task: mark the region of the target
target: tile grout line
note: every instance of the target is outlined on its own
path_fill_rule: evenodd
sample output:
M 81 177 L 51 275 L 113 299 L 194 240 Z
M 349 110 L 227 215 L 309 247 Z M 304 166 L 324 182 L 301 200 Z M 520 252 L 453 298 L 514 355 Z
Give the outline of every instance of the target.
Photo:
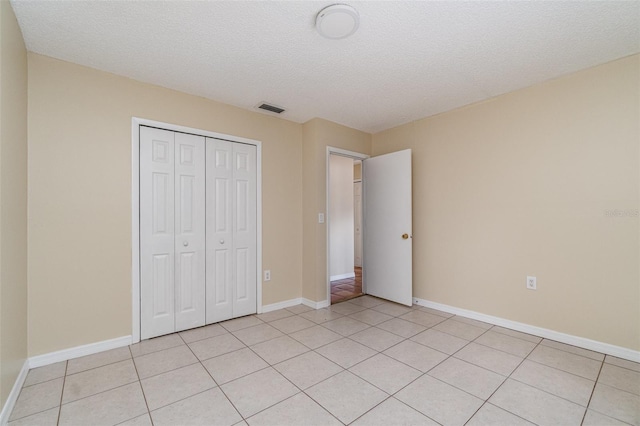
M 151 425 L 153 426 L 153 421 L 147 400 L 147 398 L 142 385 L 140 377 L 131 348 L 131 344 L 129 347 L 129 351 L 131 355 L 131 360 L 133 365 L 136 372 L 136 376 L 138 377 L 138 381 L 145 403 L 145 405 L 147 409 L 147 415 L 148 415 L 151 422 Z M 129 420 L 124 420 L 127 421 L 132 419 L 127 419 Z
M 104 393 L 116 390 L 135 383 L 139 383 L 139 379 L 131 382 L 122 384 L 115 387 L 97 392 L 93 394 L 89 395 L 83 397 L 63 404 L 61 405 L 67 405 L 75 403 Z M 51 407 L 51 408 L 41 411 L 37 413 L 32 413 L 34 414 L 38 414 L 51 409 L 55 408 L 57 407 Z M 131 420 L 129 419 L 128 419 L 124 421 Z M 20 418 L 23 419 L 24 417 Z
M 65 372 L 63 378 L 62 390 L 61 392 L 60 399 L 60 403 L 58 409 L 58 414 L 56 422 L 56 425 L 59 425 L 60 423 L 61 412 L 62 404 L 63 397 L 66 380 L 67 373 L 69 361 L 68 363 L 68 359 L 65 363 Z
M 428 370 L 422 375 L 428 375 L 429 377 L 454 388 L 467 394 L 475 398 L 482 400 L 482 398 L 472 394 L 468 391 L 460 388 L 441 379 L 428 373 L 430 372 L 451 358 L 474 366 L 498 375 L 505 378 L 495 391 L 489 396 L 470 418 L 480 409 L 497 390 L 509 377 L 483 367 L 461 359 L 454 357 L 455 353 L 456 353 L 463 349 L 464 347 L 457 351 L 453 354 L 449 355 L 443 360 Z M 523 362 L 524 362 L 525 357 L 518 366 Z M 518 368 L 517 366 L 513 371 Z
M 224 391 L 221 386 L 215 379 L 209 371 L 204 365 L 202 361 L 193 351 L 189 345 L 184 340 L 181 335 L 180 337 L 191 352 L 198 361 L 207 374 L 210 376 L 214 383 L 227 400 L 242 419 L 241 421 L 246 421 L 243 415 L 233 403 L 229 398 Z M 182 399 L 183 400 L 195 396 L 194 394 L 190 396 Z M 208 389 L 199 393 L 203 393 L 211 389 Z M 175 401 L 170 404 L 165 405 L 167 406 L 179 401 Z M 227 330 L 231 335 L 232 333 Z M 230 354 L 235 351 L 231 351 Z M 221 356 L 226 354 L 220 354 Z M 242 348 L 237 350 L 244 349 Z M 211 359 L 216 357 L 212 357 Z M 244 344 L 243 342 L 240 343 Z
M 506 382 L 510 375 L 504 378 L 504 379 L 496 389 L 485 399 L 484 400 L 478 409 L 465 421 L 465 425 L 481 410 L 483 406 L 487 404 L 489 400 L 502 385 Z M 492 326 L 480 335 L 475 339 L 471 341 L 461 348 L 452 354 L 446 359 L 453 358 L 454 358 L 461 361 L 466 362 L 477 367 L 482 368 L 484 367 L 479 366 L 475 365 L 477 364 L 470 363 L 464 360 L 454 357 L 455 354 L 459 352 L 470 344 L 493 328 L 493 326 Z M 441 382 L 448 384 L 449 386 L 453 386 L 453 387 L 462 391 L 464 391 L 453 385 L 448 383 L 441 380 Z M 522 359 L 522 360 L 518 365 L 512 372 L 516 370 L 518 368 L 519 364 L 520 366 L 526 357 Z M 490 370 L 486 369 L 487 370 L 500 375 L 500 374 Z M 429 375 L 429 376 L 439 380 L 439 379 L 433 376 Z M 465 391 L 465 392 L 471 395 L 470 393 Z M 473 396 L 477 398 L 477 396 L 473 395 L 471 396 Z M 453 336 L 456 337 L 458 336 Z
M 21 389 L 26 389 L 35 386 L 40 385 L 46 383 L 53 382 L 51 381 L 57 380 L 64 377 L 65 376 L 58 376 L 60 377 L 51 378 L 53 379 L 44 380 L 41 382 L 36 383 L 29 385 L 23 385 Z M 64 362 L 66 362 L 65 360 Z
M 488 331 L 491 329 L 484 329 L 469 324 L 463 323 L 463 324 L 474 327 L 479 329 L 484 330 L 481 334 L 471 340 L 466 339 L 444 330 L 436 329 L 435 327 L 445 322 L 446 320 L 433 325 L 434 326 L 428 327 L 427 326 L 428 331 L 430 329 L 455 337 L 459 339 L 466 340 L 469 342 L 472 342 L 479 337 L 483 335 Z M 453 322 L 452 318 L 447 320 L 452 320 Z M 462 322 L 458 321 L 456 322 L 460 323 Z
M 249 373 L 230 381 L 226 383 L 225 384 L 231 383 L 235 381 L 248 376 L 257 372 L 263 371 L 269 368 L 272 368 L 276 373 L 280 374 L 269 362 L 262 357 L 249 346 L 245 345 L 246 348 L 250 350 L 250 351 L 264 362 L 268 365 L 267 366 L 263 368 L 253 372 Z M 230 399 L 226 392 L 222 389 L 222 385 L 218 385 L 220 389 L 223 394 L 236 410 L 241 417 L 245 424 L 248 417 L 246 419 L 244 416 Z M 249 416 L 250 417 L 259 413 L 257 412 Z M 274 404 L 264 409 L 269 408 L 274 405 L 277 405 L 275 404 Z M 261 412 L 265 410 L 262 410 L 258 412 Z
M 388 394 L 388 398 L 376 405 L 366 412 L 361 415 L 358 419 L 384 402 L 389 399 L 393 398 L 406 405 L 417 412 L 434 421 L 436 421 L 425 414 L 405 403 L 401 400 L 394 397 L 397 394 L 416 381 L 429 374 L 427 373 L 432 370 L 444 362 L 452 356 L 448 354 L 447 358 L 444 359 L 425 372 L 423 372 L 401 361 L 389 356 L 389 357 L 400 363 L 420 372 L 420 375 L 403 386 L 392 394 Z M 409 339 L 405 338 L 403 341 L 396 344 L 385 350 L 387 350 L 392 347 L 396 346 Z M 377 388 L 377 386 L 369 382 L 365 378 L 360 378 L 368 383 L 369 383 Z M 359 363 L 353 365 L 355 366 L 367 360 L 364 360 Z M 383 355 L 388 356 L 382 352 L 378 353 Z M 356 373 L 351 373 L 359 377 Z M 386 393 L 387 392 L 381 389 L 380 390 Z M 436 423 L 441 424 L 437 420 Z
M 508 352 L 504 350 L 479 342 L 475 341 L 478 339 L 473 339 L 475 340 L 470 341 L 470 343 L 474 343 L 490 349 L 498 351 L 502 353 L 506 354 L 520 358 L 523 356 L 515 354 L 511 352 Z M 523 358 L 527 358 L 529 355 L 533 350 L 533 349 L 527 353 Z M 534 349 L 538 346 L 535 344 Z M 478 338 L 481 337 L 480 335 Z M 533 345 L 533 342 L 529 342 L 532 343 Z
M 23 385 L 16 399 L 16 405 L 21 395 L 23 390 L 30 387 L 46 383 L 53 382 L 51 381 L 62 379 L 63 382 L 60 399 L 60 405 L 48 408 L 35 412 L 29 414 L 12 420 L 8 421 L 8 424 L 16 421 L 21 420 L 34 415 L 43 413 L 43 412 L 57 408 L 61 408 L 62 395 L 64 388 L 65 376 L 61 376 L 54 379 L 48 380 L 28 386 Z M 9 415 L 10 420 L 15 409 L 15 404 L 12 411 Z M 60 412 L 59 410 L 58 417 L 59 419 Z M 65 367 L 65 373 L 66 371 L 66 365 Z M 31 369 L 28 370 L 31 371 Z
M 452 358 L 457 361 L 459 361 L 472 366 L 480 369 L 490 373 L 498 375 L 506 379 L 509 376 L 504 376 L 504 375 L 484 367 L 465 360 L 463 359 L 457 358 L 452 355 L 451 355 L 446 359 Z M 434 376 L 430 376 L 435 378 L 437 378 Z M 454 387 L 456 386 L 452 385 L 450 385 Z
M 291 382 L 288 378 L 278 371 L 275 367 L 266 360 L 256 352 L 248 345 L 247 348 L 266 363 L 267 367 L 261 369 L 243 376 L 226 383 L 230 383 L 244 377 L 246 377 L 257 372 L 265 370 L 269 368 L 273 369 L 276 373 L 280 375 L 297 389 L 301 391 L 283 400 L 264 408 L 264 409 L 252 414 L 249 418 L 258 414 L 274 406 L 291 398 L 301 392 L 304 392 L 295 383 Z M 283 362 L 301 355 L 308 353 L 309 351 L 303 353 L 287 359 L 280 362 Z M 246 419 L 243 414 L 239 413 L 246 423 Z M 224 390 L 220 389 L 223 393 L 229 399 Z M 288 336 L 286 333 L 283 335 Z M 292 339 L 297 342 L 293 337 Z M 299 314 L 293 314 L 297 316 Z M 239 410 L 235 409 L 239 412 Z
M 349 370 L 346 370 L 357 377 L 375 387 L 384 393 L 387 394 L 387 398 L 382 401 L 364 413 L 354 420 L 354 423 L 358 419 L 374 409 L 378 406 L 382 404 L 389 399 L 393 398 L 397 400 L 395 397 L 396 394 L 401 391 L 405 388 L 424 376 L 426 374 L 421 371 L 411 367 L 412 368 L 420 373 L 416 378 L 410 381 L 403 386 L 395 392 L 390 393 L 380 388 L 376 385 L 370 382 L 366 379 Z M 361 363 L 353 365 L 355 366 Z M 411 408 L 415 410 L 412 406 Z M 398 401 L 405 403 L 399 400 Z M 383 355 L 385 354 L 379 353 Z
M 605 359 L 607 355 L 599 352 L 591 351 L 597 354 L 603 355 L 603 359 L 596 359 L 588 356 L 562 349 L 549 345 L 545 345 L 544 342 L 545 340 L 558 343 L 564 344 L 564 343 L 542 338 L 544 339 L 540 342 L 540 346 L 554 350 L 560 351 L 569 354 L 577 356 L 594 361 L 604 363 L 604 359 Z M 589 351 L 588 349 L 580 348 L 576 346 L 570 345 L 566 345 L 573 347 L 584 350 Z
M 604 383 L 600 382 L 601 385 L 618 391 L 623 393 L 628 394 L 634 397 L 639 397 L 640 399 L 640 394 L 630 391 L 626 389 L 622 389 L 612 384 Z
M 72 376 L 80 374 L 94 370 L 104 367 L 106 367 L 115 364 L 125 361 L 127 361 L 129 358 L 126 358 L 128 359 L 117 360 L 119 361 L 110 362 L 106 363 L 106 364 L 95 367 L 89 368 L 88 369 L 72 373 L 67 373 L 66 376 Z M 131 359 L 133 360 L 133 357 L 130 358 Z
M 576 405 L 583 408 L 587 409 L 588 407 L 587 405 L 583 405 L 574 401 L 572 401 L 562 396 L 558 395 L 555 394 L 543 389 L 541 389 L 538 387 L 514 378 L 509 377 L 509 379 L 513 380 L 514 381 L 525 385 L 535 389 L 546 394 L 550 395 Z M 594 381 L 594 389 L 596 383 Z
M 635 373 L 640 374 L 640 370 L 636 370 L 631 368 L 624 367 L 619 365 L 610 363 L 611 362 L 606 362 L 606 354 L 605 359 L 604 361 L 603 359 L 603 364 L 605 364 L 614 367 L 623 369 L 627 371 Z M 635 362 L 633 361 L 627 361 L 630 362 Z
M 252 352 L 266 363 L 267 367 L 257 371 L 262 371 L 267 368 L 272 368 L 275 372 L 281 376 L 295 387 L 299 392 L 287 398 L 261 410 L 251 415 L 250 417 L 254 416 L 272 407 L 293 397 L 299 393 L 302 393 L 308 397 L 317 404 L 325 411 L 341 423 L 345 424 L 320 403 L 317 401 L 303 389 L 298 386 L 290 380 L 274 367 L 277 365 L 306 354 L 310 352 L 313 352 L 318 355 L 341 368 L 341 370 L 334 374 L 311 386 L 307 390 L 318 385 L 335 376 L 344 372 L 348 372 L 352 374 L 357 377 L 359 377 L 345 368 L 331 360 L 325 357 L 321 354 L 312 349 L 305 345 L 301 342 L 299 342 L 294 338 L 289 335 L 299 331 L 305 330 L 303 329 L 302 330 L 298 330 L 291 333 L 285 333 L 284 335 L 290 338 L 299 343 L 309 350 L 301 354 L 288 358 L 277 363 L 272 365 L 266 360 L 253 350 L 253 347 L 247 346 Z M 298 314 L 293 314 L 302 318 L 300 317 L 304 312 Z M 320 324 L 313 324 L 315 325 L 305 328 L 305 329 L 314 327 L 314 326 Z M 245 377 L 256 372 L 253 372 L 241 377 Z M 388 395 L 388 396 L 385 400 L 390 396 L 385 392 L 381 390 L 384 393 Z M 344 336 L 341 338 L 349 338 Z M 333 343 L 331 342 L 326 345 Z M 234 379 L 234 381 L 239 379 Z M 364 362 L 365 360 L 360 361 Z M 375 356 L 375 354 L 371 356 Z M 365 379 L 359 378 L 363 380 Z M 368 359 L 372 357 L 367 358 Z
M 180 343 L 180 344 L 172 346 L 164 347 L 163 348 L 146 353 L 134 356 L 130 348 L 131 356 L 132 354 L 132 359 L 143 357 L 160 352 L 166 350 L 176 348 L 183 345 L 185 343 Z M 173 333 L 166 335 L 156 337 L 158 338 L 165 337 L 169 336 L 173 334 L 180 334 L 178 333 Z M 145 341 L 143 342 L 148 342 L 152 340 L 154 338 Z M 128 347 L 131 348 L 132 344 Z M 139 344 L 141 343 L 136 343 Z
M 24 384 L 21 388 L 13 408 L 12 409 L 11 413 L 9 414 L 8 423 L 27 417 L 29 416 L 25 416 L 15 419 L 11 420 L 11 416 L 12 417 L 16 407 L 17 406 L 23 391 L 25 388 Z M 24 379 L 28 378 L 28 374 L 27 372 L 27 377 Z M 41 413 L 39 412 L 37 413 L 32 413 L 35 414 Z
M 292 382 L 285 376 L 281 372 L 274 368 L 278 373 L 282 375 L 301 391 L 305 395 L 309 398 L 338 421 L 344 425 L 345 423 L 338 418 L 318 401 L 306 392 L 308 390 L 344 372 L 349 372 L 349 370 L 343 367 L 332 360 L 327 358 L 323 354 L 316 352 L 313 348 L 309 351 L 313 352 L 323 358 L 342 369 L 336 373 L 329 376 L 319 382 L 314 384 L 310 386 L 305 389 L 302 389 Z M 288 361 L 286 359 L 280 363 Z M 326 345 L 333 343 L 332 341 Z M 353 420 L 354 422 L 357 418 Z M 355 374 L 350 372 L 351 374 Z M 355 375 L 358 377 L 360 376 Z M 387 392 L 382 391 L 385 393 Z M 292 359 L 294 358 L 289 358 Z
M 595 392 L 596 387 L 605 362 L 603 361 L 607 358 L 605 357 L 602 361 L 600 368 L 590 395 L 586 407 L 583 417 L 580 424 L 582 425 L 583 424 L 590 406 L 591 402 L 592 399 Z
M 412 366 L 402 361 L 383 353 L 386 351 L 401 344 L 406 341 L 409 340 L 414 343 L 419 344 L 430 349 L 448 356 L 445 360 L 452 355 L 447 354 L 440 351 L 434 348 L 429 347 L 421 344 L 410 339 L 412 338 L 406 338 L 402 336 L 389 332 L 390 333 L 403 338 L 403 340 L 387 348 L 383 351 L 378 352 L 395 360 L 411 368 L 415 369 L 419 371 L 423 374 L 426 374 Z M 376 349 L 371 348 L 365 345 L 350 338 L 350 336 L 359 333 L 357 332 L 347 336 L 342 337 L 351 340 L 351 341 L 366 347 L 372 350 L 376 351 Z M 351 368 L 371 358 L 376 355 L 372 356 L 362 360 L 348 368 Z M 393 318 L 399 318 L 398 316 Z M 334 343 L 332 342 L 326 345 Z M 378 327 L 372 326 L 373 327 L 377 328 Z M 385 331 L 387 330 L 379 329 Z M 436 364 L 439 365 L 440 363 Z M 365 331 L 366 330 L 360 330 Z
M 524 342 L 533 343 L 537 345 L 539 343 L 545 338 L 538 336 L 537 336 L 530 334 L 521 332 L 504 327 L 496 325 L 493 325 L 492 330 L 496 333 L 500 334 L 500 335 L 514 338 L 520 340 Z M 513 336 L 511 335 L 495 329 L 495 328 L 508 330 L 534 337 L 541 340 L 538 341 L 540 342 L 533 342 L 529 340 L 519 337 Z
M 333 417 L 341 423 L 343 423 L 337 417 L 321 404 L 312 397 L 306 393 L 305 389 L 301 388 L 290 380 L 285 375 L 275 368 L 275 365 L 277 365 L 293 359 L 299 356 L 301 356 L 313 351 L 313 349 L 302 354 L 289 358 L 278 363 L 273 365 L 269 364 L 266 360 L 263 359 L 268 365 L 265 369 L 270 367 L 278 374 L 294 386 L 299 392 L 287 398 L 261 410 L 249 416 L 252 417 L 287 400 L 292 398 L 301 393 L 307 396 L 317 404 L 324 410 Z M 341 373 L 347 370 L 343 370 L 330 376 L 318 383 L 311 386 L 306 389 L 308 389 L 317 385 Z M 255 354 L 262 359 L 258 353 Z M 263 369 L 258 371 L 265 370 Z
M 522 360 L 512 371 L 505 379 L 491 394 L 476 411 L 469 419 L 465 424 L 478 413 L 481 408 L 488 403 L 488 404 L 495 405 L 490 402 L 489 401 L 492 396 L 509 380 L 514 372 L 523 364 L 527 357 L 524 357 Z M 515 416 L 523 419 L 529 422 L 534 423 L 532 420 L 526 419 L 502 407 L 496 405 L 495 406 Z M 531 351 L 532 352 L 540 345 L 541 341 L 536 344 L 536 345 Z
M 540 362 L 533 359 L 528 358 L 530 354 L 525 357 L 525 358 L 525 359 L 530 362 L 558 371 L 586 380 L 596 383 L 597 381 L 597 377 L 599 376 L 599 372 L 598 374 L 596 378 L 596 379 L 593 379 L 576 374 L 569 371 Z M 600 370 L 602 367 L 601 365 Z

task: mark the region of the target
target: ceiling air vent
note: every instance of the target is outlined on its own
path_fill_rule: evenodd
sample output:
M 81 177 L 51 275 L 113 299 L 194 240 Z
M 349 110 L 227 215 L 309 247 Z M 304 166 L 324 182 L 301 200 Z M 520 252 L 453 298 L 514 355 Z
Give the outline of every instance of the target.
M 285 110 L 285 109 L 274 105 L 263 102 L 257 105 L 258 110 L 259 109 L 273 113 L 278 114 L 282 114 Z

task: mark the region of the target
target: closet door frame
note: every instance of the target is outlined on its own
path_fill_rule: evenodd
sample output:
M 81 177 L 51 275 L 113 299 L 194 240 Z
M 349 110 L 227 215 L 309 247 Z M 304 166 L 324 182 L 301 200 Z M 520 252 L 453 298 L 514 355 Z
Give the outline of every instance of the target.
M 256 236 L 257 240 L 256 261 L 256 294 L 257 304 L 256 308 L 258 314 L 262 313 L 262 196 L 262 145 L 260 141 L 167 123 L 160 122 L 136 117 L 132 117 L 131 183 L 132 227 L 132 262 L 131 266 L 132 272 L 132 343 L 140 342 L 140 328 L 141 324 L 140 311 L 141 304 L 140 297 L 140 126 L 146 126 L 171 131 L 186 133 L 207 137 L 248 144 L 256 146 L 256 166 L 257 171 L 256 184 L 256 197 L 257 219 Z

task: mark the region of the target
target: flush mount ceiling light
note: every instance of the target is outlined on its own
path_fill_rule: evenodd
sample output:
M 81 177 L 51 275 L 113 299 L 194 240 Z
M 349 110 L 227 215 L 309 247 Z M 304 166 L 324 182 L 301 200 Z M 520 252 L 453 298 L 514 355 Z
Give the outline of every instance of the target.
M 323 36 L 330 39 L 343 39 L 355 33 L 359 26 L 359 14 L 354 8 L 348 5 L 340 4 L 335 4 L 324 8 L 316 15 L 316 30 Z

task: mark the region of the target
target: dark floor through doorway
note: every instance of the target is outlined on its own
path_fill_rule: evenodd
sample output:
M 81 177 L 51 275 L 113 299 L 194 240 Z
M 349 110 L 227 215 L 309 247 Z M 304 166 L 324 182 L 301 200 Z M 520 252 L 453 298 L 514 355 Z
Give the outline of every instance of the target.
M 355 274 L 354 278 L 343 279 L 334 281 L 331 281 L 331 304 L 336 303 L 351 299 L 362 295 L 362 267 L 355 267 L 354 270 Z

